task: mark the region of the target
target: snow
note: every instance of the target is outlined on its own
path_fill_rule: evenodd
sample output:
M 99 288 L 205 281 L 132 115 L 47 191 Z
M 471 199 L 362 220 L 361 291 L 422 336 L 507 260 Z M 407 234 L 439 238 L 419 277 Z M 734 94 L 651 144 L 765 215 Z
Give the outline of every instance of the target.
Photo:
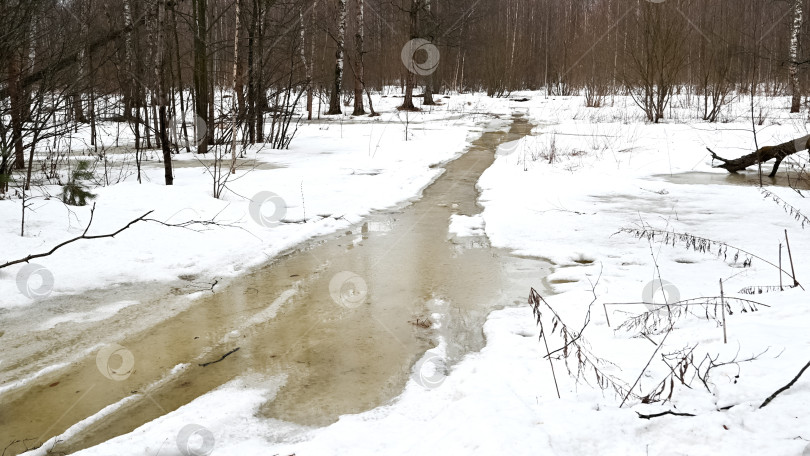
M 52 328 L 61 323 L 76 322 L 94 322 L 104 320 L 112 317 L 120 310 L 130 306 L 140 304 L 136 301 L 120 301 L 94 308 L 91 312 L 79 312 L 69 313 L 49 319 L 37 328 L 38 331 L 44 331 Z
M 472 135 L 477 135 L 494 116 L 465 113 L 489 102 L 482 96 L 468 96 L 428 112 L 404 115 L 392 108 L 399 100 L 391 98 L 380 99 L 380 110 L 389 109 L 382 117 L 352 121 L 349 117 L 316 122 L 301 129 L 289 150 L 275 150 L 259 147 L 248 149 L 246 163 L 231 180 L 222 199 L 212 197 L 213 180 L 191 153 L 175 156 L 175 186 L 162 185 L 163 169 L 160 163 L 146 162 L 144 183 L 139 185 L 131 174 L 122 182 L 94 189 L 96 209 L 89 235 L 108 234 L 152 210 L 148 218 L 178 224 L 192 220 L 215 220 L 231 228 L 191 226 L 197 230 L 171 229 L 153 222 L 141 222 L 112 239 L 76 242 L 50 256 L 35 260 L 54 276 L 50 298 L 131 281 L 169 281 L 181 276 L 233 277 L 306 240 L 346 228 L 374 210 L 397 206 L 420 194 L 421 190 L 442 172 L 436 165 L 460 155 Z M 60 188 L 53 184 L 40 190 L 49 197 L 32 199 L 33 207 L 26 214 L 26 236 L 19 237 L 21 204 L 19 199 L 0 200 L 0 229 L 5 247 L 3 261 L 49 250 L 53 245 L 82 234 L 90 219 L 90 206 L 66 208 L 57 198 Z M 35 301 L 19 291 L 15 278 L 23 266 L 13 266 L 0 271 L 0 308 L 31 306 Z M 264 227 L 250 217 L 250 202 L 261 192 L 271 192 L 281 197 L 260 208 L 271 217 L 277 204 L 283 219 Z M 32 276 L 29 288 L 38 288 L 37 276 Z M 75 148 L 82 138 L 73 138 Z M 408 141 L 404 132 L 408 122 Z
M 600 389 L 589 371 L 578 380 L 568 374 L 564 360 L 553 360 L 560 399 L 530 307 L 509 307 L 492 313 L 484 326 L 487 346 L 452 366 L 442 364 L 444 341 L 422 357 L 402 394 L 390 403 L 364 413 L 342 416 L 337 423 L 323 428 L 309 428 L 257 416 L 260 405 L 274 396 L 285 380 L 241 377 L 140 428 L 77 454 L 182 454 L 174 442 L 186 426 L 196 424 L 194 445 L 213 435 L 213 454 L 369 455 L 373 454 L 668 455 L 806 454 L 810 445 L 810 380 L 806 376 L 761 410 L 760 403 L 797 374 L 810 352 L 808 293 L 798 288 L 752 296 L 738 294 L 746 286 L 779 285 L 779 271 L 756 257 L 749 268 L 729 250 L 728 258 L 643 240 L 619 231 L 623 228 L 650 227 L 722 241 L 775 263 L 788 229 L 797 278 L 810 277 L 810 234 L 754 186 L 727 185 L 725 171 L 713 169 L 706 146 L 729 158 L 754 149 L 743 100 L 726 110 L 723 124 L 694 121 L 695 111 L 678 100 L 665 124 L 644 125 L 629 99 L 618 97 L 611 108 L 585 109 L 581 98 L 548 98 L 527 92 L 528 104 L 476 97 L 448 100 L 444 111 L 421 116 L 406 143 L 402 124 L 377 122 L 337 124 L 333 122 L 302 129 L 291 151 L 252 151 L 251 158 L 280 168 L 252 171 L 234 182 L 224 201 L 211 198 L 204 172 L 193 168 L 178 169 L 175 188 L 127 182 L 100 189 L 93 232 L 106 232 L 150 209 L 159 220 L 179 221 L 217 216 L 244 229 L 177 233 L 160 226 L 143 223 L 112 241 L 93 241 L 40 260 L 55 276 L 53 295 L 74 293 L 123 280 L 162 280 L 182 274 L 235 276 L 305 239 L 340 229 L 369 213 L 411 199 L 442 171 L 432 166 L 457 155 L 482 117 L 454 115 L 453 109 L 504 114 L 519 108 L 536 126 L 533 136 L 500 146 L 494 163 L 479 180 L 483 213 L 472 217 L 454 215 L 450 222 L 450 236 L 478 235 L 485 231 L 493 246 L 512 250 L 515 254 L 548 259 L 555 267 L 547 282 L 557 294 L 544 297 L 565 323 L 578 332 L 589 314 L 591 319 L 582 335 L 594 355 L 614 363 L 601 368 L 628 386 L 640 376 L 640 389 L 646 393 L 672 372 L 660 355 L 693 346 L 695 364 L 709 357 L 729 364 L 713 369 L 706 386 L 691 372 L 691 388 L 676 383 L 670 401 L 647 405 Z M 647 335 L 615 329 L 625 318 L 646 310 L 645 306 L 607 304 L 640 302 L 647 286 L 663 279 L 672 284 L 682 299 L 719 295 L 722 279 L 725 296 L 752 299 L 762 304 L 756 312 L 740 312 L 737 304 L 726 318 L 728 342 L 723 343 L 723 328 L 696 313 L 676 319 L 672 332 Z M 27 238 L 14 236 L 19 201 L 1 201 L 4 239 L 10 259 L 38 250 L 81 231 L 89 216 L 86 208 L 69 217 L 60 204 L 41 200 L 31 214 Z M 770 117 L 758 132 L 758 144 L 774 144 L 806 134 L 804 117 L 787 115 L 788 98 L 758 100 Z M 250 222 L 246 198 L 260 191 L 274 192 L 286 202 L 286 220 L 303 220 L 305 205 L 307 224 L 280 224 L 269 229 Z M 5 307 L 32 306 L 10 279 L 0 282 Z M 768 189 L 798 208 L 808 207 L 802 195 L 781 186 Z M 559 333 L 551 331 L 550 310 L 543 308 L 546 337 L 551 351 L 564 345 Z M 671 176 L 689 171 L 719 176 L 709 185 Z M 640 419 L 638 415 L 670 411 L 697 415 Z M 92 317 L 78 313 L 42 326 Z M 312 219 L 317 214 L 339 215 L 344 218 Z M 114 316 L 114 305 L 99 318 Z M 194 242 L 178 242 L 178 236 L 194 238 Z
M 479 214 L 472 216 L 453 214 L 451 217 L 449 228 L 449 234 L 462 237 L 469 236 L 476 236 L 484 234 L 484 222 L 483 217 Z

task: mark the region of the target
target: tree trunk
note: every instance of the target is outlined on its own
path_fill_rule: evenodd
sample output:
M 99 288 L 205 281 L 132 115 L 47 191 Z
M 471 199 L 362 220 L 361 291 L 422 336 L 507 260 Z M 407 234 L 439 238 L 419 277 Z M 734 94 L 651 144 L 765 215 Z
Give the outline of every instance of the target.
M 257 28 L 258 52 L 258 60 L 255 71 L 255 91 L 256 105 L 254 110 L 256 137 L 257 142 L 264 142 L 264 112 L 267 102 L 267 98 L 264 80 L 264 52 L 260 52 L 264 47 L 264 30 L 267 28 L 265 22 L 267 17 L 266 13 L 266 9 L 262 7 L 262 2 L 256 1 L 256 5 L 258 10 Z
M 801 151 L 806 150 L 810 147 L 810 135 L 774 146 L 765 146 L 752 153 L 736 159 L 726 159 L 719 156 L 710 149 L 708 149 L 714 159 L 718 160 L 722 163 L 714 167 L 725 169 L 731 173 L 736 173 L 756 164 L 763 163 L 773 159 L 775 162 L 769 177 L 775 177 L 779 167 L 784 158 Z
M 159 140 L 163 152 L 165 185 L 173 185 L 173 176 L 171 148 L 167 133 L 167 92 L 165 87 L 164 78 L 164 14 L 165 2 L 158 0 L 149 4 L 150 9 L 154 7 L 154 27 L 153 32 L 156 33 L 154 52 L 154 68 L 155 85 L 153 89 L 153 102 L 156 101 L 158 122 L 156 136 Z
M 342 114 L 341 105 L 341 88 L 344 65 L 344 54 L 347 10 L 346 5 L 346 0 L 338 0 L 338 24 L 337 47 L 335 54 L 336 59 L 335 70 L 335 76 L 332 95 L 331 94 L 329 111 L 326 114 L 330 115 Z
M 791 80 L 791 88 L 792 94 L 791 113 L 797 113 L 800 111 L 801 91 L 798 74 L 798 51 L 803 12 L 802 7 L 803 0 L 794 0 L 793 5 L 793 22 L 791 30 L 790 49 L 789 48 L 790 59 L 789 71 Z
M 363 79 L 365 71 L 363 60 L 363 42 L 365 38 L 365 30 L 363 4 L 363 0 L 355 0 L 357 7 L 357 30 L 354 35 L 354 50 L 355 54 L 354 71 L 354 109 L 353 116 L 361 116 L 366 113 L 366 109 L 363 103 Z
M 427 105 L 431 106 L 437 104 L 433 98 L 433 75 L 431 74 L 426 77 L 425 88 L 423 96 L 423 105 Z
M 182 126 L 182 132 L 178 132 L 175 132 L 174 144 L 179 144 L 179 135 L 182 133 L 183 141 L 185 145 L 186 152 L 191 152 L 187 126 L 186 125 L 186 107 L 184 97 L 184 89 L 182 73 L 182 63 L 180 51 L 180 46 L 177 23 L 175 4 L 171 5 L 172 24 L 175 53 L 175 59 L 177 66 L 177 81 L 180 105 L 180 117 L 179 121 Z
M 236 173 L 236 152 L 238 121 L 240 113 L 240 109 L 245 102 L 241 102 L 238 107 L 235 99 L 241 96 L 241 85 L 239 82 L 239 76 L 238 72 L 239 68 L 239 48 L 240 8 L 240 0 L 236 0 L 235 7 L 234 51 L 233 74 L 233 83 L 234 95 L 233 104 L 232 137 L 231 152 L 232 156 L 230 170 L 231 175 Z
M 399 109 L 406 110 L 415 111 L 417 110 L 413 103 L 413 92 L 416 82 L 416 74 L 409 69 L 407 70 L 406 77 L 406 81 L 403 105 Z M 409 35 L 411 40 L 418 38 L 418 13 L 421 0 L 411 0 L 411 4 L 409 12 L 410 25 L 409 26 Z
M 433 98 L 433 73 L 431 73 L 426 76 L 425 81 L 425 87 L 423 96 L 423 100 L 422 104 L 425 105 L 431 106 L 436 104 Z M 431 5 L 430 0 L 425 0 L 425 9 L 428 15 L 431 10 Z
M 256 107 L 255 84 L 255 67 L 254 63 L 255 41 L 255 37 L 258 18 L 258 0 L 253 0 L 251 11 L 251 22 L 248 31 L 247 68 L 248 87 L 247 94 L 247 109 L 245 117 L 249 144 L 255 144 L 256 140 L 255 131 L 255 117 Z
M 356 0 L 356 20 L 355 49 L 354 80 L 354 107 L 353 116 L 366 115 L 363 100 L 363 89 L 364 67 L 363 55 L 364 53 L 364 0 Z
M 123 117 L 128 120 L 132 118 L 132 108 L 134 103 L 135 83 L 133 76 L 135 70 L 134 59 L 134 50 L 132 41 L 133 35 L 132 31 L 133 25 L 131 0 L 125 0 L 123 5 L 124 11 L 124 19 L 126 31 L 124 36 L 126 65 L 126 74 L 123 79 L 125 87 L 123 97 L 124 110 Z
M 314 9 L 317 4 L 317 0 L 316 0 L 313 6 L 313 11 L 310 15 L 310 24 L 311 36 L 309 65 L 307 68 L 307 78 L 308 82 L 307 93 L 307 104 L 308 120 L 312 120 L 314 87 L 312 83 L 313 77 L 315 57 L 315 16 Z
M 16 169 L 24 169 L 25 165 L 24 157 L 23 136 L 23 121 L 22 117 L 24 112 L 22 94 L 20 83 L 21 72 L 19 56 L 13 55 L 9 60 L 9 76 L 8 83 L 11 107 L 11 119 L 12 141 L 14 149 L 14 158 L 13 167 Z
M 302 4 L 299 8 L 300 34 L 300 57 L 306 73 L 306 83 L 305 90 L 307 94 L 307 102 L 308 120 L 312 120 L 312 86 L 313 74 L 312 70 L 314 53 L 309 60 L 307 59 L 306 36 L 306 24 Z M 314 38 L 313 41 L 313 50 L 314 48 Z
M 81 46 L 79 51 L 78 58 L 79 66 L 78 83 L 79 87 L 73 95 L 73 105 L 75 118 L 76 122 L 83 123 L 88 123 L 84 111 L 82 101 L 82 92 L 81 88 L 87 83 L 88 71 L 88 58 L 86 46 Z M 79 14 L 80 26 L 80 40 L 84 43 L 88 42 L 89 31 L 88 18 L 89 14 L 88 10 L 91 5 L 85 5 L 85 2 L 81 1 L 77 3 L 80 10 Z
M 212 120 L 209 116 L 209 91 L 207 45 L 207 0 L 193 0 L 192 4 L 194 19 L 194 71 L 193 78 L 195 93 L 195 109 L 196 113 L 195 126 L 195 140 L 199 141 L 197 153 L 202 154 L 207 153 L 210 135 L 207 129 Z M 199 125 L 198 119 L 203 120 L 203 125 Z

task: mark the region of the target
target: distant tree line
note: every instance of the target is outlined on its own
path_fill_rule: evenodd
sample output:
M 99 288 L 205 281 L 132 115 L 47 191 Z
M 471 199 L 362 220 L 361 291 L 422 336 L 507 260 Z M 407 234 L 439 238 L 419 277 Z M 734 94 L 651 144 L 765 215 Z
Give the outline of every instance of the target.
M 434 94 L 481 90 L 492 96 L 504 96 L 516 90 L 545 88 L 550 95 L 583 95 L 587 106 L 599 106 L 615 95 L 631 95 L 651 123 L 663 119 L 672 95 L 686 92 L 700 101 L 704 119 L 713 122 L 733 92 L 793 96 L 791 110 L 798 111 L 808 83 L 803 67 L 809 59 L 803 50 L 807 43 L 806 0 L 667 0 L 660 2 L 639 0 L 0 0 L 0 193 L 7 191 L 14 170 L 20 170 L 25 188 L 30 184 L 35 149 L 83 128 L 90 128 L 89 147 L 96 147 L 99 122 L 118 122 L 133 132 L 136 150 L 160 149 L 166 166 L 165 183 L 172 184 L 171 154 L 184 151 L 206 154 L 217 148 L 236 157 L 237 137 L 239 144 L 269 143 L 278 148 L 288 147 L 300 118 L 342 113 L 350 106 L 352 115 L 375 114 L 370 93 L 401 86 L 404 95 L 402 109 L 417 109 L 413 97 L 422 96 L 422 106 L 434 103 Z M 403 64 L 403 45 L 417 37 L 431 42 L 440 52 L 440 64 L 429 74 L 416 74 Z M 306 113 L 294 110 L 305 99 Z M 414 59 L 425 59 L 424 51 L 416 51 Z

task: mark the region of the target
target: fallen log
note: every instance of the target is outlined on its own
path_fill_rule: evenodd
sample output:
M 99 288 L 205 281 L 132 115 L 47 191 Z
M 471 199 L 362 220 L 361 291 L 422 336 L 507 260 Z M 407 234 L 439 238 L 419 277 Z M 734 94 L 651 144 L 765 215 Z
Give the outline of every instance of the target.
M 810 149 L 810 135 L 808 135 L 774 146 L 765 146 L 750 154 L 734 159 L 727 159 L 719 156 L 709 148 L 707 148 L 711 154 L 713 159 L 722 163 L 712 167 L 725 169 L 731 173 L 736 173 L 745 169 L 750 166 L 775 160 L 772 170 L 768 177 L 775 177 L 779 167 L 784 158 L 801 151 Z

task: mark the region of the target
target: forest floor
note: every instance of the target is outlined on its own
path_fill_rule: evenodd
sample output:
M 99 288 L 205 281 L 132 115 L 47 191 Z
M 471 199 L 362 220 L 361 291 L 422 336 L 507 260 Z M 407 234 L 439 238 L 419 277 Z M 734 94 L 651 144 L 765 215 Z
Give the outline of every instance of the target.
M 148 167 L 149 184 L 127 181 L 99 189 L 93 233 L 111 232 L 150 209 L 156 219 L 172 222 L 215 219 L 240 228 L 214 227 L 195 233 L 144 222 L 111 239 L 78 242 L 37 261 L 53 275 L 53 291 L 44 302 L 122 283 L 160 282 L 191 274 L 205 281 L 231 278 L 312 237 L 344 229 L 371 212 L 414 199 L 442 171 L 435 165 L 459 155 L 482 128 L 504 128 L 511 113 L 521 112 L 537 125 L 532 136 L 499 147 L 495 163 L 478 180 L 482 216 L 453 218 L 451 230 L 458 234 L 485 232 L 493 246 L 552 262 L 555 271 L 545 280 L 554 292 L 540 308 L 554 374 L 530 305 L 493 311 L 484 326 L 487 346 L 433 376 L 437 380 L 429 389 L 413 378 L 393 402 L 316 429 L 259 417 L 257 410 L 276 393 L 250 378 L 238 378 L 150 423 L 80 454 L 180 454 L 175 446 L 177 429 L 194 422 L 214 436 L 213 454 L 533 454 L 582 455 L 807 454 L 810 443 L 810 377 L 806 375 L 764 407 L 763 401 L 794 378 L 810 358 L 810 298 L 804 289 L 777 286 L 793 284 L 788 272 L 810 287 L 810 232 L 803 216 L 789 213 L 791 206 L 810 214 L 805 193 L 783 185 L 796 180 L 796 170 L 787 166 L 777 182 L 764 178 L 767 194 L 757 187 L 757 175 L 730 176 L 713 168 L 706 146 L 728 159 L 755 150 L 748 101 L 738 98 L 717 125 L 695 120 L 697 109 L 679 98 L 664 124 L 645 125 L 632 101 L 622 97 L 599 109 L 584 108 L 582 97 L 549 97 L 526 92 L 527 102 L 467 95 L 450 97 L 434 111 L 406 116 L 394 110 L 395 98 L 377 101 L 383 119 L 355 122 L 326 121 L 303 125 L 290 151 L 249 151 L 249 159 L 272 165 L 238 175 L 223 199 L 211 198 L 211 182 L 203 167 L 179 167 L 174 189 L 160 185 L 161 167 Z M 46 250 L 59 241 L 80 234 L 89 219 L 89 207 L 67 209 L 55 200 L 34 200 L 34 209 L 26 214 L 26 237 L 19 237 L 20 200 L 0 200 L 0 237 L 5 261 Z M 18 292 L 16 266 L 0 273 L 3 316 L 28 311 L 43 327 L 115 315 L 58 311 Z M 805 116 L 787 114 L 787 98 L 755 99 L 765 118 L 755 138 L 760 147 L 807 135 Z M 269 228 L 253 221 L 245 197 L 269 190 L 285 201 L 287 222 Z M 657 307 L 634 304 L 643 301 L 665 302 L 655 290 L 665 283 L 666 305 L 693 298 L 692 306 Z M 48 366 L 4 374 L 8 382 L 23 383 Z M 662 235 L 647 239 L 651 229 L 694 236 Z M 670 411 L 691 416 L 640 417 Z M 792 267 L 786 249 L 785 229 L 790 237 Z M 57 186 L 41 189 L 55 195 Z M 754 296 L 741 292 L 754 286 Z

